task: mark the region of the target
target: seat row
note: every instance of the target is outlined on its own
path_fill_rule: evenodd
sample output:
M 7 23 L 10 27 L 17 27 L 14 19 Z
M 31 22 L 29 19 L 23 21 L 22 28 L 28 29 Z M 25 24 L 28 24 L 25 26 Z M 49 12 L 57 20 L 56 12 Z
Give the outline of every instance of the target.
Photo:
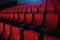
M 55 29 L 58 27 L 58 21 L 59 23 L 58 19 L 59 21 L 59 15 L 57 14 L 46 14 L 45 17 L 42 13 L 40 14 L 33 14 L 29 13 L 25 14 L 16 14 L 18 13 L 14 14 L 13 13 L 9 14 L 0 14 L 0 18 L 3 19 L 12 21 L 16 23 L 17 22 L 21 23 L 22 24 L 28 24 L 26 25 L 30 24 L 28 25 L 41 26 L 43 25 L 48 28 Z M 45 21 L 45 22 L 44 23 L 44 21 Z
M 18 12 L 18 13 L 44 13 L 46 11 L 46 13 L 54 13 L 55 12 L 55 10 L 57 10 L 58 13 L 60 9 L 59 9 L 59 6 L 56 6 L 56 9 L 55 9 L 55 6 L 53 5 L 53 3 L 51 3 L 51 1 L 48 1 L 48 2 L 45 1 L 45 2 L 42 1 L 41 3 L 40 2 L 36 3 L 36 5 L 31 3 L 28 3 L 28 4 L 22 4 L 20 5 L 19 4 L 13 7 L 11 7 L 4 10 L 2 10 L 2 12 L 11 12 L 12 13 L 13 12 L 14 13 L 14 12 Z M 47 4 L 46 4 L 47 3 Z M 37 4 L 38 4 L 38 5 Z M 47 5 L 47 6 L 46 6 Z
M 50 13 L 54 13 L 55 12 L 55 8 L 53 7 L 47 7 L 46 9 L 43 7 L 37 7 L 39 8 L 35 7 L 29 8 L 28 6 L 28 8 L 20 9 L 8 9 L 0 11 L 1 14 L 1 12 L 4 13 L 45 13 L 43 12 Z
M 18 12 L 21 13 L 22 12 L 22 13 L 28 12 L 29 14 L 31 11 L 32 13 L 36 13 L 39 12 L 40 14 L 41 12 L 44 13 L 46 11 L 46 12 L 53 13 L 57 11 L 57 13 L 60 13 L 60 6 L 59 5 L 60 3 L 59 2 L 57 2 L 57 0 L 55 1 L 54 0 L 49 0 L 49 1 L 44 0 L 42 2 L 38 2 L 36 3 L 36 2 L 34 3 L 19 4 L 15 6 L 6 9 L 8 9 L 2 10 L 2 12 Z M 57 3 L 56 2 L 57 2 Z M 56 4 L 55 3 L 56 3 Z M 37 5 L 38 4 L 38 5 Z
M 60 40 L 60 38 L 55 37 L 46 35 L 41 35 L 33 31 L 29 30 L 25 30 L 23 31 L 19 28 L 15 26 L 3 23 L 0 23 L 0 36 L 1 38 L 0 39 L 5 40 L 22 40 L 20 39 L 27 40 L 43 40 L 41 39 L 46 40 Z
M 60 1 L 58 0 L 53 1 L 55 0 L 51 0 L 54 5 L 55 6 L 58 13 L 60 13 Z

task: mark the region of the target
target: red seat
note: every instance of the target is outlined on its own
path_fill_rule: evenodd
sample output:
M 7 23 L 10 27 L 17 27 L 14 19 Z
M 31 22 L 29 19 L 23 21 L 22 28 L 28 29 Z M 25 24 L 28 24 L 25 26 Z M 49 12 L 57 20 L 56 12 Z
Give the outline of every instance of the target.
M 29 8 L 31 7 L 27 8 L 26 12 L 27 10 L 27 13 L 29 13 L 31 12 L 31 8 Z
M 8 9 L 10 13 L 16 12 L 15 8 L 11 7 L 13 8 Z
M 36 5 L 33 3 L 28 4 L 32 7 L 34 7 Z
M 6 13 L 4 13 L 3 16 L 4 19 L 6 19 Z
M 19 8 L 18 11 L 20 13 L 23 11 Z
M 7 9 L 2 10 L 3 13 L 6 13 L 7 11 Z
M 22 8 L 22 13 L 25 13 L 26 12 L 26 8 L 24 8 L 23 10 Z
M 14 13 L 15 11 L 15 9 L 13 8 L 9 10 L 9 12 Z
M 25 30 L 24 33 L 24 40 L 39 40 L 39 35 L 31 31 L 27 30 Z
M 40 6 L 42 2 L 38 2 L 38 3 L 36 3 L 36 7 L 38 8 L 38 7 L 40 7 Z M 38 5 L 37 5 L 38 4 Z
M 12 8 L 8 11 L 11 13 L 12 13 Z
M 42 2 L 41 7 L 45 7 L 46 6 L 46 2 Z
M 54 13 L 54 7 L 47 6 L 47 11 L 46 12 L 50 13 Z
M 10 34 L 10 25 L 6 24 L 4 25 L 5 29 L 2 36 L 3 40 L 8 40 L 8 38 Z
M 43 7 L 39 7 L 38 10 L 39 8 L 38 12 L 40 13 L 44 13 L 45 12 L 45 8 Z
M 50 0 L 49 0 L 47 4 L 47 6 L 52 7 L 53 6 L 53 2 L 52 4 Z
M 19 14 L 19 22 L 21 22 L 21 24 L 24 20 L 24 14 L 22 13 L 23 14 Z
M 60 12 L 60 6 L 56 6 L 57 9 L 56 9 L 59 14 Z
M 17 21 L 18 19 L 18 13 L 15 13 L 14 15 L 14 19 L 12 20 Z
M 6 15 L 6 19 L 9 19 L 9 15 L 11 14 L 7 13 Z
M 0 23 L 0 36 L 2 34 L 3 30 L 3 23 Z
M 0 13 L 0 18 L 3 18 L 3 13 Z
M 13 18 L 13 13 L 10 13 L 12 14 L 8 14 L 10 15 L 8 20 L 12 20 Z
M 32 12 L 35 13 L 37 12 L 37 7 L 32 7 Z
M 51 28 L 56 29 L 57 28 L 58 20 L 59 16 L 58 18 L 58 14 L 46 14 L 46 20 L 45 25 L 47 28 Z
M 18 11 L 17 7 L 15 10 L 14 8 L 14 12 L 17 13 Z
M 27 16 L 26 17 L 25 22 L 26 24 L 30 24 L 32 20 L 32 15 L 33 14 L 29 13 L 25 15 Z
M 11 12 L 9 11 L 11 10 L 7 9 L 7 13 Z
M 49 36 L 44 36 L 44 39 L 42 40 L 60 40 L 60 38 Z
M 34 14 L 34 25 L 41 26 L 43 19 L 43 14 Z
M 12 36 L 11 34 L 10 40 L 20 40 L 20 29 L 14 26 L 12 26 L 11 30 Z

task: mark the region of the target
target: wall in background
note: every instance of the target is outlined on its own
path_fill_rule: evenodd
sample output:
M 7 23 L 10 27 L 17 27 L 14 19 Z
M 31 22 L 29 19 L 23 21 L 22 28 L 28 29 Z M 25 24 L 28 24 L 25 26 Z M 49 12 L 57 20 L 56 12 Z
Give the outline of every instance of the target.
M 17 0 L 17 3 L 20 4 L 28 2 L 35 2 L 33 1 L 38 2 L 40 1 L 41 2 L 43 0 Z

